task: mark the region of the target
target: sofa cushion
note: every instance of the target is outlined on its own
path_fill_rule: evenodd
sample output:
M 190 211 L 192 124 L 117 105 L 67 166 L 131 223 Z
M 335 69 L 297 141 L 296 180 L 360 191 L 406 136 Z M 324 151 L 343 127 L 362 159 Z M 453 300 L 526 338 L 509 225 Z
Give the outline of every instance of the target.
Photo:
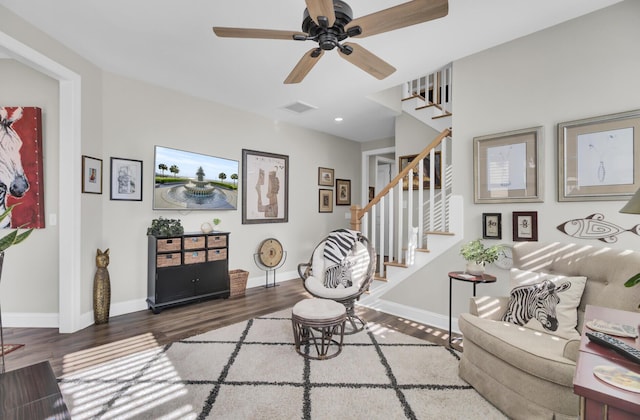
M 572 388 L 575 362 L 563 356 L 567 340 L 560 337 L 519 326 L 507 322 L 490 320 L 463 313 L 458 320 L 460 329 L 463 333 L 465 342 L 469 340 L 490 353 L 498 356 L 506 362 L 522 371 L 545 380 Z
M 502 319 L 529 328 L 569 339 L 579 337 L 577 330 L 577 309 L 583 293 L 587 277 L 581 276 L 572 277 L 515 269 L 511 271 L 511 290 L 508 308 Z

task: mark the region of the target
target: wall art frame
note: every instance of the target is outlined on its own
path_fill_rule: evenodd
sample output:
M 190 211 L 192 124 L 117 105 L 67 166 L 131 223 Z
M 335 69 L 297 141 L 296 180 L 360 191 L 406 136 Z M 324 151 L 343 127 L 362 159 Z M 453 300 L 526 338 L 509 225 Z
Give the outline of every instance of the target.
M 288 180 L 289 170 L 289 156 L 278 154 L 245 149 L 242 150 L 242 224 L 281 223 L 288 223 L 288 200 L 289 184 Z
M 475 137 L 474 142 L 473 174 L 474 178 L 474 204 L 531 202 L 544 202 L 543 189 L 544 185 L 543 178 L 544 171 L 543 164 L 543 127 L 539 126 L 495 134 Z
M 319 213 L 333 213 L 333 190 L 329 189 L 319 189 L 319 200 L 318 209 Z
M 558 201 L 617 201 L 628 200 L 640 187 L 640 110 L 625 112 L 577 120 L 559 123 L 557 127 L 558 147 Z
M 334 183 L 334 169 L 330 168 L 320 167 L 318 167 L 318 185 L 321 186 L 329 186 L 333 187 Z
M 434 183 L 436 189 L 440 189 L 442 185 L 442 171 L 441 152 L 435 150 L 434 155 L 435 162 L 434 173 L 435 180 Z M 424 175 L 422 189 L 430 189 L 430 169 L 431 155 L 429 153 L 423 160 L 423 167 Z M 398 171 L 400 172 L 419 155 L 415 154 L 413 155 L 407 155 L 399 157 Z M 417 190 L 419 187 L 419 180 L 418 167 L 416 166 L 413 173 L 413 190 Z M 403 190 L 408 190 L 409 185 L 408 180 L 408 175 L 403 178 Z
M 483 229 L 483 239 L 502 239 L 502 213 L 482 213 Z
M 351 181 L 346 179 L 336 179 L 336 205 L 351 205 Z
M 102 194 L 103 168 L 103 163 L 102 159 L 95 158 L 90 156 L 82 155 L 82 193 L 98 194 Z
M 538 230 L 537 211 L 529 211 L 527 212 L 512 212 L 513 242 L 522 241 L 538 241 Z
M 143 161 L 116 157 L 111 157 L 110 174 L 111 185 L 110 196 L 110 200 L 131 201 L 142 201 L 143 197 L 142 193 L 143 189 Z
M 10 228 L 32 228 L 36 229 L 45 228 L 45 195 L 43 141 L 43 121 L 41 108 L 29 106 L 0 106 L 0 142 L 2 146 L 1 156 L 4 191 L 0 196 L 0 202 L 6 208 L 18 204 L 12 211 L 10 221 Z M 21 181 L 14 183 L 8 179 Z

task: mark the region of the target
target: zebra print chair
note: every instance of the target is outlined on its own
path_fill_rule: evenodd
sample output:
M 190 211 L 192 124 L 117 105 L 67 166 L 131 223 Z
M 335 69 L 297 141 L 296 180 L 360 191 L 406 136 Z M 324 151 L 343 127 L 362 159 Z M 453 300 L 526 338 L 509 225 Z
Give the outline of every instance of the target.
M 298 272 L 305 288 L 311 295 L 318 298 L 331 299 L 344 305 L 347 313 L 347 322 L 345 328 L 345 334 L 353 334 L 362 330 L 366 322 L 356 314 L 354 309 L 355 303 L 363 293 L 367 291 L 373 279 L 376 259 L 375 251 L 367 238 L 358 232 L 357 239 L 345 259 L 344 263 L 341 268 L 333 262 L 324 257 L 324 251 L 329 235 L 320 241 L 313 251 L 309 262 L 298 264 Z

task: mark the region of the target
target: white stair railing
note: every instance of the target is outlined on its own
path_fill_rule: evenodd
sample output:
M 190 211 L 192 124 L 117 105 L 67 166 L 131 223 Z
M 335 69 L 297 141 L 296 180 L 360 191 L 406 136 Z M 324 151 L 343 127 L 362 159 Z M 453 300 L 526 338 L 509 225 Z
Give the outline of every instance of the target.
M 446 204 L 451 193 L 448 161 L 446 160 L 450 146 L 450 129 L 445 129 L 421 152 L 384 188 L 362 209 L 355 204 L 351 209 L 351 229 L 362 231 L 376 247 L 378 255 L 378 274 L 383 277 L 385 271 L 384 264 L 404 265 L 410 260 L 403 248 L 408 246 L 408 242 L 412 240 L 414 225 L 414 220 L 418 228 L 417 248 L 425 248 L 423 235 L 426 230 L 447 230 L 448 210 Z M 429 186 L 428 200 L 424 202 L 424 187 L 426 181 Z M 428 175 L 425 175 L 425 159 L 428 155 Z M 405 177 L 408 181 L 406 193 L 403 186 Z M 388 228 L 386 234 L 384 224 L 388 219 Z M 440 178 L 439 192 L 435 192 Z M 426 213 L 424 210 L 425 202 L 428 206 Z M 414 183 L 414 170 L 416 175 Z M 440 174 L 438 179 L 436 173 Z

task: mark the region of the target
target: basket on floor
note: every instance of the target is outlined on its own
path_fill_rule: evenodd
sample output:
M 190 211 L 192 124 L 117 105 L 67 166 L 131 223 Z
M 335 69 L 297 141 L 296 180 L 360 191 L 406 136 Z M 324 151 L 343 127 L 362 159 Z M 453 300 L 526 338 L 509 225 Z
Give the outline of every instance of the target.
M 244 296 L 246 288 L 249 272 L 244 270 L 237 269 L 229 271 L 230 281 L 230 297 L 239 296 Z

